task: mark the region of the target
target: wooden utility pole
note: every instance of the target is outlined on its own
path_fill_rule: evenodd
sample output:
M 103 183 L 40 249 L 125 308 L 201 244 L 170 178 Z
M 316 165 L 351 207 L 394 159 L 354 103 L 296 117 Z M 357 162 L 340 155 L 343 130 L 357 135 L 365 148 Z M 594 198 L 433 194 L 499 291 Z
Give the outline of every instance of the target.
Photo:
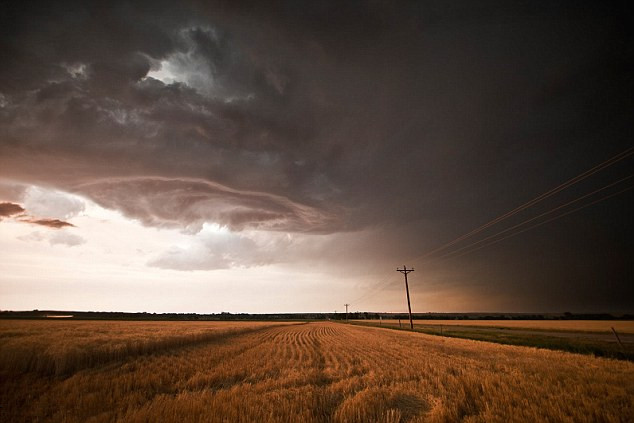
M 396 270 L 404 274 L 407 298 L 409 316 L 410 326 L 411 330 L 413 330 L 413 323 L 411 311 L 410 297 L 409 293 L 408 282 L 407 274 L 414 271 L 414 268 L 409 269 L 404 265 L 403 269 L 401 269 L 397 268 Z
M 346 308 L 346 322 L 348 322 L 348 308 L 350 304 L 344 304 L 344 305 Z

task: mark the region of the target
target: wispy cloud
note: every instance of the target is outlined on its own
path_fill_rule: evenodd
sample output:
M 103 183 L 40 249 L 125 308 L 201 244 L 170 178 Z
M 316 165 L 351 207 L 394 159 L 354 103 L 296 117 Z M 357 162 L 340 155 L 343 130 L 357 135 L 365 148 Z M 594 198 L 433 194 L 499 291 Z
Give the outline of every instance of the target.
M 240 267 L 245 268 L 263 266 L 284 261 L 286 256 L 285 252 L 292 244 L 290 237 L 282 233 L 270 234 L 266 237 L 258 236 L 259 232 L 243 233 L 235 233 L 223 228 L 211 230 L 203 230 L 193 238 L 190 244 L 185 247 L 173 246 L 148 262 L 148 266 L 166 269 L 183 270 L 213 270 Z
M 76 226 L 68 222 L 62 221 L 58 219 L 21 219 L 20 221 L 37 225 L 45 226 L 46 227 L 58 229 L 66 227 L 74 227 Z
M 49 237 L 49 243 L 52 245 L 63 245 L 71 247 L 79 245 L 86 243 L 86 239 L 78 235 L 66 232 L 67 231 L 57 231 Z
M 57 229 L 68 227 L 76 227 L 71 223 L 59 219 L 51 218 L 44 218 L 31 216 L 24 207 L 18 204 L 9 202 L 0 202 L 0 217 L 7 217 L 16 219 L 17 221 Z
M 81 245 L 86 243 L 86 239 L 78 235 L 62 230 L 51 233 L 43 233 L 38 231 L 17 237 L 19 240 L 27 242 L 38 242 L 47 240 L 50 245 L 64 245 L 70 247 Z

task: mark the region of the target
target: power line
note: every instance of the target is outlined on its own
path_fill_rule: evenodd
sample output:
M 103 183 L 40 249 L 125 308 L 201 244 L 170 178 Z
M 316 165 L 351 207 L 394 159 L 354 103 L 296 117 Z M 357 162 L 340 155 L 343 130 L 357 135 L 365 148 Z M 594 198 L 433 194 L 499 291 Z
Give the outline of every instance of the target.
M 554 195 L 604 169 L 634 154 L 634 147 L 630 147 L 622 152 L 606 160 L 527 202 L 465 234 L 430 251 L 410 261 L 424 259 L 438 252 L 446 249 L 481 232 L 490 227 Z M 436 259 L 442 259 L 450 257 L 460 257 L 511 237 L 555 220 L 629 190 L 632 186 L 616 193 L 609 195 L 560 215 L 506 236 L 502 238 L 464 252 L 463 254 L 455 255 L 457 253 L 517 228 L 537 219 L 545 216 L 626 180 L 634 175 L 629 176 L 548 211 L 505 230 L 464 247 L 449 252 Z M 384 282 L 377 284 L 375 288 L 356 299 L 355 303 L 372 297 L 385 289 L 394 280 L 390 278 Z
M 630 175 L 591 192 L 554 208 L 548 211 L 526 220 L 499 232 L 477 241 L 447 253 L 437 258 L 440 259 L 453 256 L 459 252 L 465 250 L 494 238 L 533 221 L 553 213 L 575 203 L 587 198 L 627 180 L 632 178 L 634 175 Z
M 481 240 L 447 253 L 433 260 L 442 260 L 448 258 L 458 258 L 502 241 L 553 221 L 615 196 L 631 190 L 634 186 L 631 186 L 588 203 L 569 211 L 513 233 L 475 248 L 470 248 L 508 232 L 552 213 L 607 189 L 634 177 L 634 175 L 630 175 L 596 190 L 554 208 L 535 217 L 529 219 Z M 358 303 L 362 299 L 366 299 L 375 295 L 387 287 L 394 279 L 390 279 L 385 283 L 379 285 L 373 290 L 365 294 L 355 301 Z M 456 254 L 463 250 L 463 254 Z
M 517 232 L 508 235 L 502 238 L 498 239 L 486 244 L 476 248 L 467 251 L 452 258 L 456 258 L 473 252 L 520 234 L 558 219 L 583 209 L 585 208 L 626 192 L 634 188 L 634 186 L 630 186 L 622 190 L 611 194 L 610 194 L 599 199 L 586 204 L 576 208 L 567 212 L 526 228 Z
M 395 282 L 395 278 L 388 278 L 387 280 L 380 282 L 377 283 L 376 286 L 369 291 L 357 298 L 353 300 L 353 303 L 357 304 L 366 299 L 382 291 L 388 286 L 392 283 Z
M 435 253 L 441 251 L 482 231 L 528 208 L 582 180 L 626 158 L 634 153 L 634 147 L 630 147 L 624 151 L 580 174 L 576 176 L 548 191 L 504 214 L 459 237 L 436 248 L 420 256 L 415 260 L 426 258 Z

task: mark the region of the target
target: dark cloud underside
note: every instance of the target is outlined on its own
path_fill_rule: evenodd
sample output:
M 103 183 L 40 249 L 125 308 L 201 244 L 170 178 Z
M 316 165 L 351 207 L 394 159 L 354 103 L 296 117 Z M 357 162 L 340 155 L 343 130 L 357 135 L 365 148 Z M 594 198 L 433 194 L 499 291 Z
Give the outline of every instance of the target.
M 79 194 L 152 226 L 198 231 L 204 222 L 218 223 L 235 231 L 251 230 L 321 234 L 383 230 L 399 236 L 367 250 L 366 261 L 394 255 L 395 250 L 412 257 L 457 237 L 631 146 L 633 98 L 631 8 L 623 2 L 484 1 L 449 3 L 441 1 L 405 2 L 122 2 L 9 2 L 1 14 L 0 119 L 0 176 L 12 181 L 46 186 Z M 614 287 L 603 291 L 604 303 L 619 308 L 632 307 L 631 191 L 561 222 L 455 262 L 465 283 L 525 299 L 536 308 L 545 296 L 581 308 L 591 306 L 590 294 L 598 283 Z M 629 174 L 629 158 L 541 205 L 541 212 Z M 578 296 L 572 298 L 556 287 L 575 287 Z M 159 263 L 182 262 L 178 251 Z M 557 259 L 544 266 L 542 253 Z M 592 272 L 573 263 L 592 263 Z
M 24 212 L 25 210 L 24 208 L 17 204 L 12 203 L 8 202 L 3 202 L 1 203 L 0 204 L 0 217 L 7 217 L 19 214 Z
M 74 227 L 74 225 L 67 222 L 62 221 L 58 219 L 30 219 L 26 220 L 22 220 L 25 222 L 56 229 L 67 227 Z
M 76 227 L 72 224 L 58 219 L 48 218 L 37 218 L 29 215 L 24 207 L 18 204 L 7 202 L 0 202 L 0 218 L 5 217 L 15 217 L 20 222 L 29 223 L 56 229 L 67 227 Z

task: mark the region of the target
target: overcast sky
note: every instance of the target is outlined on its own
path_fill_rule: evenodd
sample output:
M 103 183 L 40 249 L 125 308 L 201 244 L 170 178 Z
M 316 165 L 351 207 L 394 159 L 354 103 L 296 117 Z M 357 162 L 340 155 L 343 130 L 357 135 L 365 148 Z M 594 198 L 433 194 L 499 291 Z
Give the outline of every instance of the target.
M 396 266 L 415 266 L 410 278 L 413 311 L 476 311 L 557 312 L 634 311 L 633 208 L 633 86 L 632 11 L 627 2 L 471 1 L 367 2 L 363 1 L 215 2 L 114 2 L 9 2 L 0 15 L 0 310 L 50 309 L 168 312 L 332 312 L 351 302 L 353 310 L 406 311 L 404 284 Z M 604 167 L 539 202 L 465 239 L 459 238 L 603 162 Z

